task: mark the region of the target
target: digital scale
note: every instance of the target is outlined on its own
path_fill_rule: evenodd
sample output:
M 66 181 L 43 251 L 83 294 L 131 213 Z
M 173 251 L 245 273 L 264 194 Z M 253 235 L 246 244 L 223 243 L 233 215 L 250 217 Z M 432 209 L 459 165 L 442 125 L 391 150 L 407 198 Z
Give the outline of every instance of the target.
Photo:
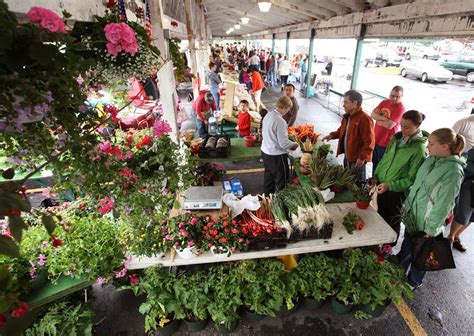
M 184 197 L 183 208 L 186 210 L 220 210 L 222 207 L 222 198 L 223 190 L 221 186 L 210 186 L 208 187 L 192 187 L 187 190 Z

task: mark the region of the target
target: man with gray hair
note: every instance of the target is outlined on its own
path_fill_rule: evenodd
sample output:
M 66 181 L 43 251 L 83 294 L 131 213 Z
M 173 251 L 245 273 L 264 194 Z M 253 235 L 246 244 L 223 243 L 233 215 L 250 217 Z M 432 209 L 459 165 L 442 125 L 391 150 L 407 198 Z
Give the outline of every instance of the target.
M 337 155 L 345 153 L 344 166 L 349 167 L 356 165 L 360 168 L 358 179 L 362 180 L 366 180 L 365 167 L 366 163 L 371 161 L 372 157 L 372 153 L 375 145 L 374 130 L 373 122 L 370 116 L 362 110 L 362 96 L 357 90 L 350 90 L 344 93 L 343 105 L 345 113 L 342 119 L 341 126 L 335 131 L 324 137 L 322 140 L 329 140 L 338 139 L 338 144 Z

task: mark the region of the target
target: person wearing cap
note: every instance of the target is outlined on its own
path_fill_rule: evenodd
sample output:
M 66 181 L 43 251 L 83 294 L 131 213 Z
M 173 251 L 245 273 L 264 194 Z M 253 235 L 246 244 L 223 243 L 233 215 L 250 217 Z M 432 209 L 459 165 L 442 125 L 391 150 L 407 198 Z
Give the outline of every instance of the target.
M 212 93 L 208 91 L 202 90 L 197 99 L 193 102 L 192 109 L 192 116 L 196 119 L 196 123 L 199 137 L 204 138 L 208 134 L 207 130 L 208 120 L 211 114 L 211 112 L 217 110 L 215 102 Z

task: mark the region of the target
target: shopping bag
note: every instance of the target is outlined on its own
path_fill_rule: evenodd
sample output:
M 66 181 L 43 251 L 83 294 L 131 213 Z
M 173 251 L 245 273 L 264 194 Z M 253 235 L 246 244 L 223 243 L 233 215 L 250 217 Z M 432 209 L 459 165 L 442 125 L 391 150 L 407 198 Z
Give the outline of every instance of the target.
M 425 233 L 419 232 L 412 234 L 412 267 L 421 271 L 437 271 L 452 268 L 456 268 L 452 253 L 451 245 L 448 239 L 444 238 L 442 234 L 441 234 L 436 237 L 425 238 Z

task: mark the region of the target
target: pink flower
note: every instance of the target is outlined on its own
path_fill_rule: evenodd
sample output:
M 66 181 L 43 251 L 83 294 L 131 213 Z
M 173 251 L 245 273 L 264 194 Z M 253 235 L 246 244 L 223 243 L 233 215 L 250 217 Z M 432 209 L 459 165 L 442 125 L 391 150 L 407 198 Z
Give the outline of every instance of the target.
M 122 27 L 120 23 L 108 23 L 104 28 L 105 38 L 106 36 L 107 41 L 111 43 L 112 44 L 119 44 L 122 38 Z
M 156 120 L 153 126 L 153 135 L 156 137 L 160 137 L 167 133 L 171 132 L 172 130 L 169 124 L 165 121 L 160 120 Z
M 169 190 L 166 188 L 164 188 L 162 192 L 162 195 L 165 196 L 169 193 Z
M 37 259 L 38 265 L 43 266 L 45 265 L 46 257 L 44 254 L 40 254 Z
M 392 254 L 392 248 L 389 244 L 385 244 L 384 246 L 383 244 L 382 251 L 386 254 Z
M 99 201 L 99 211 L 101 214 L 105 214 L 113 210 L 114 206 L 114 199 L 109 197 L 106 197 Z
M 112 55 L 116 57 L 118 56 L 118 53 L 122 51 L 122 46 L 119 44 L 115 44 L 108 42 L 106 45 L 108 52 Z
M 123 266 L 127 268 L 132 259 L 132 256 L 128 256 L 127 258 L 122 261 Z
M 190 222 L 192 224 L 190 225 L 195 225 L 195 224 L 198 220 L 198 218 L 197 217 L 193 217 Z
M 115 277 L 117 278 L 121 278 L 125 276 L 127 271 L 127 270 L 124 266 L 124 268 L 117 272 L 115 272 Z
M 165 235 L 165 240 L 170 240 L 171 238 L 169 234 Z
M 77 78 L 76 76 L 76 82 L 80 85 L 82 85 L 84 83 L 84 79 L 82 77 L 80 73 Z
M 27 15 L 31 22 L 38 25 L 43 29 L 47 30 L 54 33 L 58 32 L 62 33 L 66 33 L 65 28 L 64 30 L 65 25 L 63 20 L 55 13 L 47 9 L 35 6 L 31 8 Z
M 102 286 L 102 285 L 107 283 L 108 281 L 108 279 L 103 277 L 99 277 L 98 279 L 97 277 L 96 283 L 97 285 Z
M 188 244 L 189 247 L 191 247 L 195 245 L 193 241 L 189 241 Z
M 136 274 L 132 274 L 129 276 L 130 282 L 130 284 L 134 285 L 139 283 L 138 275 Z
M 137 53 L 138 49 L 138 45 L 135 43 L 129 43 L 125 44 L 122 44 L 123 49 L 124 51 L 129 53 L 133 56 Z

